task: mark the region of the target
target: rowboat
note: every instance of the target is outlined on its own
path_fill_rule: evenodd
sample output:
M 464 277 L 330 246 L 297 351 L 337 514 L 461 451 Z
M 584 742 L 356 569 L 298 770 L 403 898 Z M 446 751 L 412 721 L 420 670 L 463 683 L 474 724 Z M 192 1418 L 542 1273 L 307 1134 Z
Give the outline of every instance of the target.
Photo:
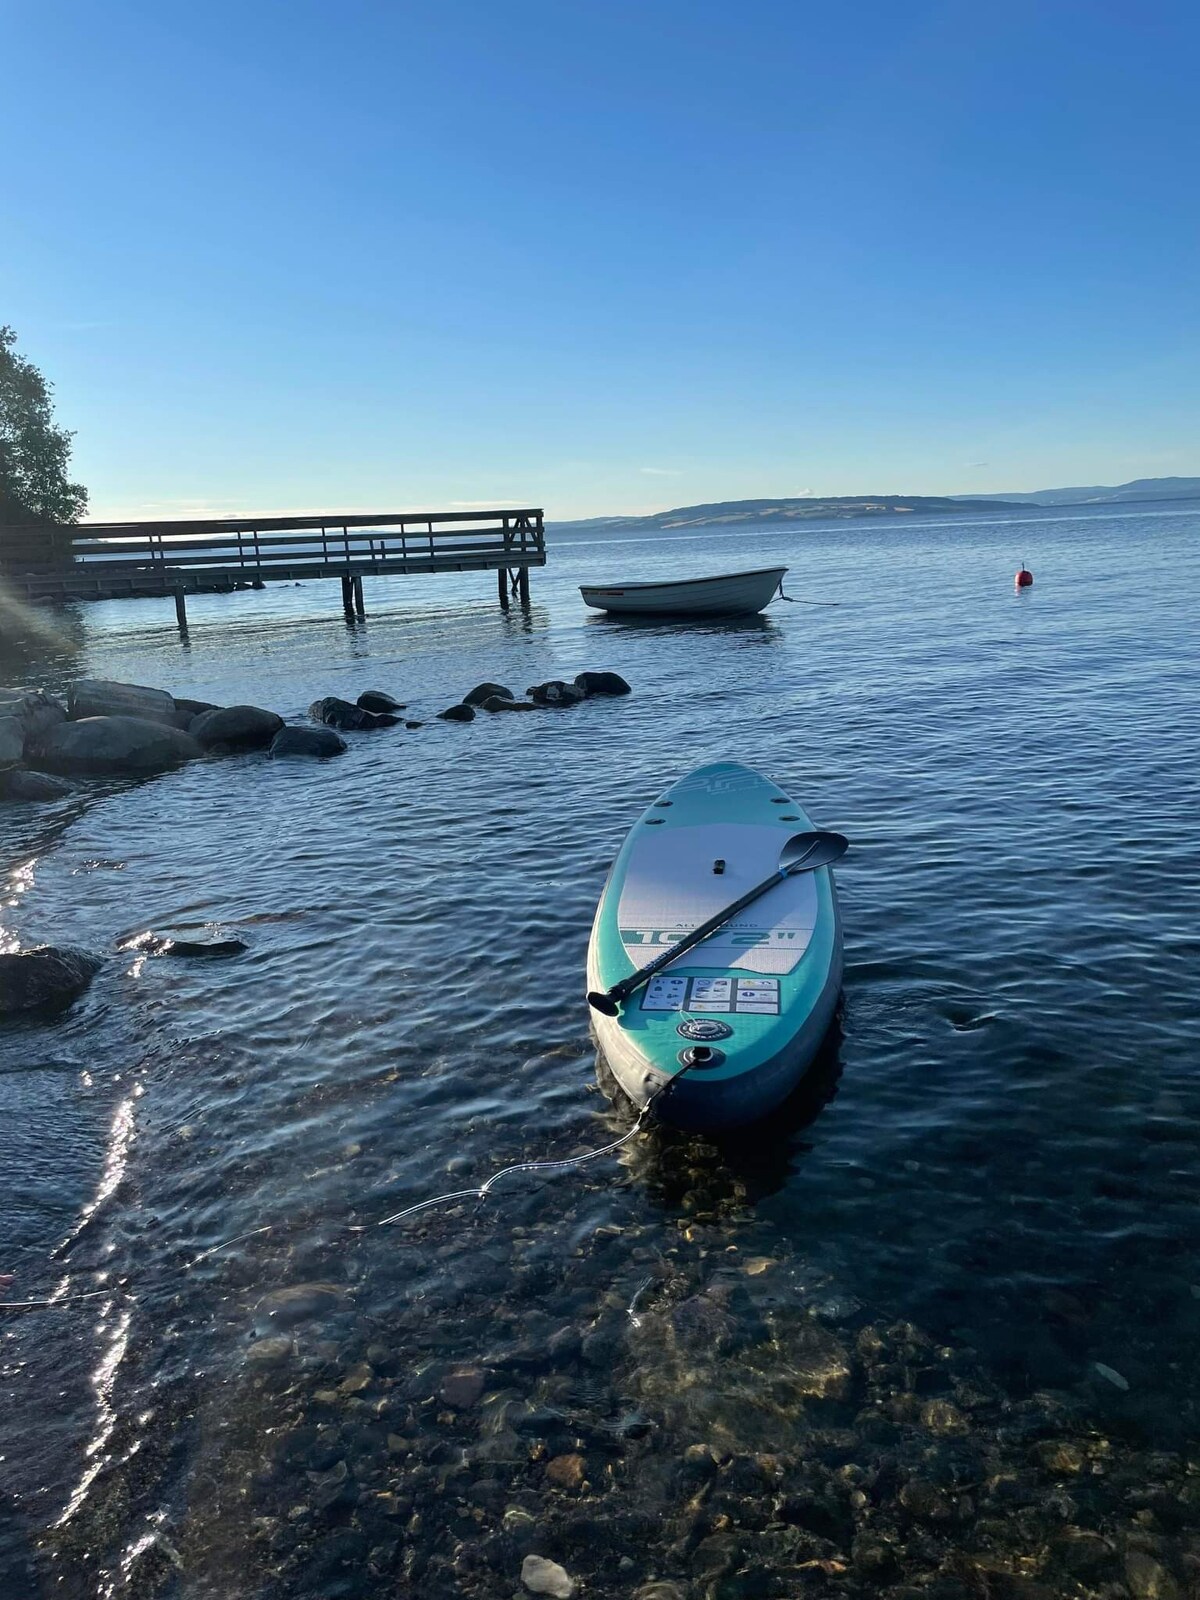
M 784 567 L 674 581 L 579 586 L 585 605 L 614 614 L 654 614 L 668 616 L 715 616 L 760 612 L 777 593 L 786 571 Z
M 801 808 L 770 780 L 737 762 L 722 762 L 699 768 L 664 792 L 634 825 L 616 858 L 596 912 L 588 953 L 587 974 L 594 1032 L 603 1061 L 626 1096 L 660 1121 L 696 1131 L 722 1131 L 757 1121 L 785 1100 L 815 1059 L 836 1012 L 843 967 L 841 924 L 831 868 L 782 872 L 790 843 L 813 824 Z M 611 1016 L 597 1005 L 649 963 L 775 872 L 779 878 L 746 908 L 611 1007 Z

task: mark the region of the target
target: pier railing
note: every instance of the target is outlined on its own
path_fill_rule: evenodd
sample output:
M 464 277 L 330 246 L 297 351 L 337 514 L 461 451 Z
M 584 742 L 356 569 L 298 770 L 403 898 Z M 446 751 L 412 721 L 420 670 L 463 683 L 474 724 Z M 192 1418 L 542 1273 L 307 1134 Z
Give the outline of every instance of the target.
M 350 580 L 374 574 L 505 571 L 527 577 L 527 568 L 546 564 L 543 517 L 541 509 L 500 509 L 406 514 L 346 514 L 0 528 L 0 570 L 9 586 L 24 590 L 29 598 L 78 597 L 211 591 L 235 584 L 338 576 Z

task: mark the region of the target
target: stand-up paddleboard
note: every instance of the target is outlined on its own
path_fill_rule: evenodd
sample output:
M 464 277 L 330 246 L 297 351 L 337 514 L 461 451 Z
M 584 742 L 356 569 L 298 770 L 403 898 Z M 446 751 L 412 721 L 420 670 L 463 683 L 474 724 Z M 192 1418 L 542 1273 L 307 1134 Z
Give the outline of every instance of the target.
M 836 1011 L 842 976 L 842 939 L 835 887 L 829 866 L 781 877 L 762 896 L 619 1003 L 613 1016 L 592 1010 L 596 1038 L 615 1080 L 639 1109 L 654 1097 L 654 1117 L 689 1130 L 718 1131 L 754 1122 L 782 1102 L 811 1065 Z M 634 826 L 617 856 L 596 913 L 588 954 L 588 990 L 605 993 L 779 869 L 790 839 L 813 826 L 803 810 L 772 782 L 736 762 L 702 766 L 666 791 Z

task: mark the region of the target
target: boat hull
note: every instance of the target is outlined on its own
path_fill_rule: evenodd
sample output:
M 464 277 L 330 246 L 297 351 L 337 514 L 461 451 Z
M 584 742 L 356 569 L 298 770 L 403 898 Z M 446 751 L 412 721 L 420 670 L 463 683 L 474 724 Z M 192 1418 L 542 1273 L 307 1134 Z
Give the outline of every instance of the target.
M 580 591 L 586 605 L 615 615 L 710 616 L 751 614 L 763 610 L 777 592 L 787 567 L 696 579 L 659 583 L 640 583 L 600 586 L 581 586 Z
M 638 1108 L 650 1105 L 655 1119 L 691 1131 L 718 1132 L 759 1121 L 787 1098 L 813 1063 L 836 1013 L 843 973 L 840 914 L 831 870 L 824 868 L 783 880 L 719 932 L 668 965 L 660 975 L 622 1005 L 616 1018 L 592 1011 L 595 1040 L 615 1082 Z M 588 988 L 607 990 L 774 869 L 786 839 L 813 826 L 807 815 L 770 781 L 737 763 L 719 763 L 694 772 L 655 801 L 627 836 L 596 913 L 588 955 Z M 698 1043 L 718 1059 L 688 1064 Z

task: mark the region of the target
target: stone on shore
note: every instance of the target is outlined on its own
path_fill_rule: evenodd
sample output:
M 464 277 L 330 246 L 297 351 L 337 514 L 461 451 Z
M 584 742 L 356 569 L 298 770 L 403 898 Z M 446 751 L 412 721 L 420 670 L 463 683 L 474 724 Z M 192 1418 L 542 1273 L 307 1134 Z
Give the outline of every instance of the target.
M 368 690 L 358 695 L 356 703 L 359 708 L 374 713 L 393 713 L 405 709 L 405 703 L 399 702 L 384 691 Z
M 0 801 L 19 802 L 41 802 L 58 800 L 72 793 L 71 786 L 60 779 L 41 773 L 30 771 L 22 767 L 16 767 L 0 772 Z
M 283 726 L 271 741 L 269 753 L 272 758 L 300 757 L 324 759 L 344 753 L 348 748 L 346 743 L 330 726 L 309 727 Z
M 0 716 L 0 771 L 20 764 L 24 754 L 25 734 L 23 722 L 15 716 Z
M 213 703 L 185 698 L 175 697 L 174 702 L 177 712 L 184 714 L 190 719 L 198 716 L 205 712 L 212 711 L 219 708 Z
M 270 744 L 283 725 L 283 719 L 275 713 L 248 705 L 235 705 L 201 713 L 190 722 L 188 732 L 206 749 L 229 750 L 262 748 Z
M 161 772 L 203 754 L 200 746 L 188 733 L 161 722 L 130 716 L 116 715 L 87 717 L 82 720 L 60 724 L 35 741 L 32 758 L 37 766 L 56 772 L 90 775 L 148 775 Z
M 473 706 L 464 702 L 449 707 L 441 712 L 436 714 L 438 719 L 465 722 L 473 721 L 475 717 L 475 710 Z
M 562 680 L 552 680 L 526 689 L 526 693 L 529 699 L 537 705 L 566 707 L 580 703 L 586 696 L 582 690 L 573 684 L 568 684 Z
M 354 731 L 397 726 L 401 719 L 389 713 L 373 713 L 335 696 L 327 696 L 313 703 L 309 709 L 309 715 L 313 720 L 338 729 Z
M 469 706 L 482 706 L 484 702 L 490 698 L 497 697 L 513 700 L 515 698 L 511 690 L 504 686 L 489 682 L 485 682 L 476 686 L 463 697 L 463 703 Z
M 14 953 L 0 954 L 0 1016 L 65 1002 L 75 997 L 87 987 L 102 964 L 101 959 L 77 947 L 56 947 L 45 945 Z
M 562 1566 L 545 1558 L 532 1554 L 525 1557 L 521 1571 L 521 1582 L 530 1593 L 549 1596 L 554 1600 L 569 1600 L 576 1590 L 574 1581 Z
M 176 704 L 171 695 L 161 690 L 111 681 L 82 679 L 72 685 L 67 692 L 67 712 L 72 721 L 102 717 L 133 717 L 175 726 Z
M 573 684 L 585 696 L 603 695 L 610 696 L 625 695 L 631 693 L 631 686 L 617 673 L 606 671 L 586 671 L 577 675 Z

